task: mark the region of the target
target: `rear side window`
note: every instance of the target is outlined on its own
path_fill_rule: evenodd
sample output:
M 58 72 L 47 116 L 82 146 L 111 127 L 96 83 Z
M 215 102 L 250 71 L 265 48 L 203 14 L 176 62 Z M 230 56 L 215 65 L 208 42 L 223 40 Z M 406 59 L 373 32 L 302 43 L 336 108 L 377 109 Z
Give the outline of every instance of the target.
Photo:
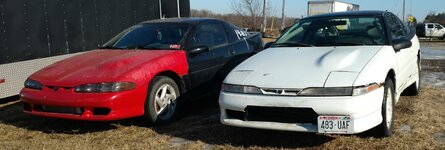
M 244 30 L 232 24 L 226 23 L 225 26 L 227 31 L 228 41 L 232 43 L 244 38 L 248 36 L 248 33 Z
M 188 42 L 189 47 L 192 47 L 202 45 L 206 46 L 210 48 L 224 44 L 228 43 L 227 42 L 225 31 L 225 30 L 221 24 L 217 22 L 207 22 L 209 23 L 204 23 L 200 25 L 196 28 L 195 32 Z

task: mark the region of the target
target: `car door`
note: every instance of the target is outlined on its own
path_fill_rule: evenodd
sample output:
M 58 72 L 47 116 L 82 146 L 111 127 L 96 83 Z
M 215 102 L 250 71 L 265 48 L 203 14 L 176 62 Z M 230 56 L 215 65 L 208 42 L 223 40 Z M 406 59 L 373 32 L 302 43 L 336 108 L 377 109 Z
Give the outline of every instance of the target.
M 228 43 L 226 34 L 224 29 L 221 23 L 217 21 L 206 21 L 196 26 L 194 31 L 188 39 L 186 45 L 188 52 L 187 57 L 189 65 L 189 72 L 190 84 L 192 88 L 201 87 L 200 90 L 206 91 L 211 90 L 215 87 L 220 87 L 219 81 L 222 81 L 223 76 L 221 75 L 226 63 L 230 58 L 232 54 L 232 46 Z M 189 50 L 199 46 L 204 46 L 208 48 L 208 52 L 197 54 L 191 54 Z
M 434 28 L 435 30 L 434 25 L 435 24 L 426 24 L 425 36 L 428 37 L 432 37 L 434 33 Z
M 413 54 L 413 45 L 409 48 L 403 49 L 399 51 L 395 51 L 395 53 L 398 69 L 396 76 L 396 83 L 397 91 L 401 91 L 403 87 L 405 87 L 409 78 L 412 74 L 414 71 L 416 63 L 416 62 L 412 60 L 415 60 L 416 54 Z M 405 39 L 407 40 L 411 40 L 414 36 L 409 33 L 406 27 L 402 23 L 398 17 L 392 14 L 388 14 L 387 13 L 386 18 L 390 33 L 391 43 L 392 43 L 397 40 Z
M 248 36 L 248 33 L 244 30 L 233 25 L 228 23 L 224 23 L 229 43 L 231 44 L 233 51 L 232 50 L 232 55 L 233 55 L 227 64 L 227 70 L 226 74 L 227 74 L 235 67 L 240 63 L 248 58 L 252 55 L 253 55 L 253 46 L 252 48 L 248 45 L 246 37 Z
M 443 26 L 439 24 L 435 24 L 434 29 L 433 36 L 436 37 L 443 37 L 444 33 L 444 31 L 445 31 Z

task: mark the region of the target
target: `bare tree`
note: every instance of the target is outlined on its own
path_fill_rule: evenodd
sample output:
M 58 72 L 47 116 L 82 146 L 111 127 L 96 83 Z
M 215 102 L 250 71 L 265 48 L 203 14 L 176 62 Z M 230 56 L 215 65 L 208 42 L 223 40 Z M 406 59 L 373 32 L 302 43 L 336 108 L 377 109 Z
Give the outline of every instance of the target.
M 258 21 L 262 12 L 262 5 L 261 1 L 263 0 L 233 0 L 231 4 L 231 7 L 234 12 L 238 15 L 242 17 L 243 25 L 243 26 L 248 27 L 253 29 L 257 29 L 259 28 L 258 23 Z

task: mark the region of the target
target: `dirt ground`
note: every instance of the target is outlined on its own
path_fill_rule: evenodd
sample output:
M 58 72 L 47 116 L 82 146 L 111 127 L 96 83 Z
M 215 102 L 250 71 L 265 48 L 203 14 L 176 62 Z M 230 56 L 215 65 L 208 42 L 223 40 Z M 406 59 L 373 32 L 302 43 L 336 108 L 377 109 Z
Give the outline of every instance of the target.
M 356 135 L 321 135 L 310 133 L 287 132 L 230 127 L 219 124 L 219 114 L 217 100 L 217 95 L 211 96 L 196 102 L 185 105 L 178 120 L 168 126 L 151 126 L 144 124 L 139 118 L 113 122 L 89 122 L 44 118 L 26 115 L 22 112 L 21 103 L 16 101 L 0 105 L 0 149 L 203 149 L 207 150 L 212 149 L 445 149 L 445 89 L 423 84 L 420 96 L 402 96 L 396 107 L 395 132 L 392 138 L 376 138 L 372 132 L 368 132 Z M 445 72 L 445 61 L 425 59 L 423 63 L 423 74 L 428 74 L 432 72 Z

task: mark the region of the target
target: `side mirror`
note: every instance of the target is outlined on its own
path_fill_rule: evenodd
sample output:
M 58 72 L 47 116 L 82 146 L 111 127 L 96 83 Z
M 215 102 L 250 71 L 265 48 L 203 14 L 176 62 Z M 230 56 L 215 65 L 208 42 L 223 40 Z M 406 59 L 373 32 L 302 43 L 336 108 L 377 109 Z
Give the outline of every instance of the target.
M 397 52 L 403 49 L 408 48 L 412 46 L 412 42 L 409 40 L 404 39 L 400 39 L 398 40 L 394 40 L 393 43 L 393 47 L 396 52 Z
M 269 42 L 264 45 L 264 49 L 270 48 L 274 43 L 275 42 Z
M 190 49 L 189 48 L 189 53 L 193 55 L 198 55 L 196 54 L 204 53 L 209 51 L 209 48 L 206 46 L 200 45 L 202 46 L 197 46 Z

